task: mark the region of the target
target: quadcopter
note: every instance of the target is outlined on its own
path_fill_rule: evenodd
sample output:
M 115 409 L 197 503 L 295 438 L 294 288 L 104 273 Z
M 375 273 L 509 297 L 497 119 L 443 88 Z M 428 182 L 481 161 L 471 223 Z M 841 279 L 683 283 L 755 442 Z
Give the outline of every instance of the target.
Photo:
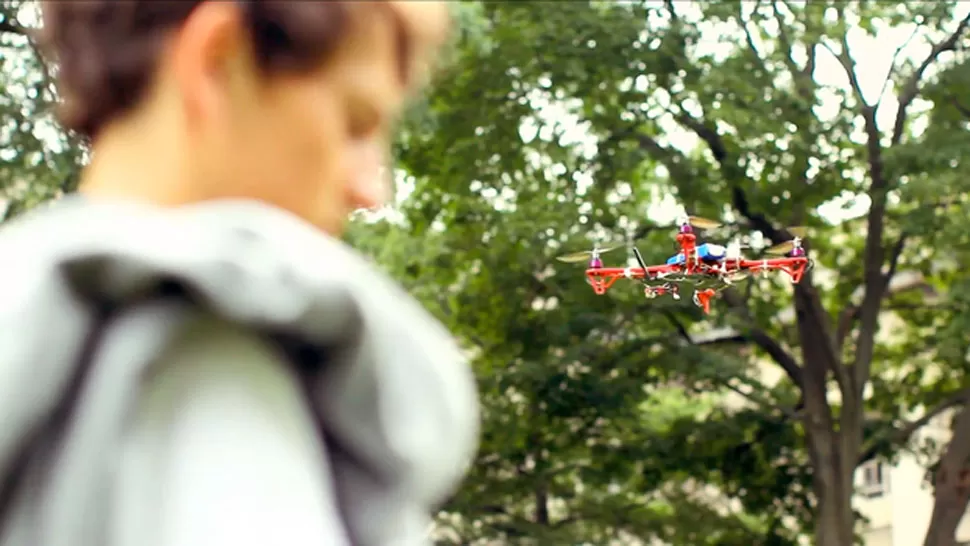
M 559 261 L 570 263 L 589 261 L 585 276 L 596 294 L 603 295 L 620 277 L 638 281 L 644 285 L 644 294 L 649 300 L 666 294 L 677 300 L 681 299 L 679 283 L 689 281 L 696 285 L 692 299 L 694 304 L 703 309 L 705 314 L 709 314 L 711 300 L 723 289 L 753 274 L 767 275 L 772 272 L 779 271 L 787 274 L 793 284 L 799 283 L 804 273 L 812 264 L 802 245 L 803 228 L 788 228 L 794 239 L 774 245 L 765 250 L 765 254 L 779 257 L 758 259 L 748 259 L 741 254 L 742 245 L 737 242 L 724 246 L 711 243 L 699 243 L 693 229 L 714 229 L 722 225 L 718 222 L 689 215 L 680 221 L 676 240 L 680 248 L 678 253 L 670 257 L 664 264 L 647 266 L 637 248 L 630 243 L 629 247 L 639 267 L 605 267 L 600 256 L 621 246 L 599 247 L 558 257 Z

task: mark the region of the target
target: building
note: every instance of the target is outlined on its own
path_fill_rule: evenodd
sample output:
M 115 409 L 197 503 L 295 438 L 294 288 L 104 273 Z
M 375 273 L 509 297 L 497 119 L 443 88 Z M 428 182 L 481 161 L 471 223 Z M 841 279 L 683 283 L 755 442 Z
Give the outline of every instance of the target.
M 919 461 L 913 453 L 902 453 L 895 465 L 873 460 L 857 469 L 855 507 L 865 518 L 860 529 L 865 546 L 922 546 L 928 528 L 934 504 L 932 487 L 928 481 L 925 461 Z M 946 446 L 950 435 L 949 422 L 953 415 L 946 411 L 917 432 L 917 439 L 931 439 L 941 446 Z M 928 299 L 938 297 L 926 284 L 918 272 L 902 271 L 895 276 L 888 290 L 896 293 L 912 290 L 922 290 Z M 764 362 L 759 367 L 758 378 L 768 386 L 785 379 L 784 374 L 773 362 Z M 894 317 L 891 313 L 883 313 L 878 338 L 881 343 L 891 343 Z M 965 517 L 958 529 L 957 538 L 959 546 L 970 546 L 970 518 Z M 733 332 L 728 328 L 705 332 L 700 341 L 729 337 Z M 727 403 L 731 405 L 743 405 L 750 402 L 738 395 L 728 395 Z M 784 310 L 778 320 L 789 322 L 794 320 L 794 310 Z M 852 296 L 855 301 L 861 300 L 862 289 Z M 826 280 L 823 273 L 818 280 L 823 284 Z M 832 392 L 833 398 L 838 399 L 838 392 Z
M 933 491 L 926 478 L 926 467 L 911 454 L 903 453 L 896 464 L 892 465 L 877 461 L 870 461 L 859 468 L 855 477 L 857 492 L 856 508 L 869 520 L 864 525 L 862 531 L 865 546 L 921 546 L 928 528 L 933 508 Z M 920 431 L 922 438 L 932 438 L 944 445 L 950 434 L 948 426 L 949 416 L 944 415 L 934 420 Z M 957 531 L 958 546 L 970 546 L 970 518 L 964 517 Z

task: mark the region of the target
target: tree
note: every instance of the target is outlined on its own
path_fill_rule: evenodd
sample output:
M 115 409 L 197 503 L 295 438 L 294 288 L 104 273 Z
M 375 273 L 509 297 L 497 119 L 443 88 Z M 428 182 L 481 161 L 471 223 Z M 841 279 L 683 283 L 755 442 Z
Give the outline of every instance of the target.
M 970 491 L 967 479 L 970 471 L 970 412 L 959 389 L 966 386 L 969 346 L 966 341 L 967 319 L 967 278 L 955 268 L 966 259 L 965 238 L 960 225 L 967 212 L 967 182 L 955 169 L 965 159 L 970 137 L 966 125 L 970 118 L 964 97 L 970 83 L 970 68 L 965 57 L 961 58 L 939 74 L 925 90 L 924 97 L 933 104 L 926 130 L 919 138 L 896 148 L 897 161 L 905 167 L 906 187 L 902 194 L 903 199 L 934 203 L 933 207 L 915 211 L 904 221 L 914 224 L 906 228 L 913 232 L 918 224 L 926 227 L 921 243 L 950 247 L 948 260 L 924 259 L 918 266 L 952 294 L 945 303 L 930 310 L 910 305 L 904 312 L 910 322 L 937 327 L 913 332 L 908 344 L 912 353 L 925 352 L 929 358 L 946 363 L 952 375 L 941 377 L 935 388 L 936 393 L 956 391 L 955 395 L 937 402 L 938 406 L 961 405 L 952 420 L 952 439 L 943 451 L 934 450 L 935 463 L 931 467 L 931 481 L 934 486 L 935 506 L 925 546 L 953 545 L 956 528 L 966 513 Z M 932 177 L 933 184 L 926 187 L 920 182 Z
M 520 137 L 521 124 L 536 117 L 528 96 L 543 93 L 542 82 L 531 81 L 539 66 L 518 65 L 536 57 L 521 45 L 562 40 L 561 33 L 572 22 L 589 28 L 606 48 L 611 27 L 628 28 L 628 14 L 570 2 L 554 9 L 490 4 L 483 12 L 485 31 L 473 26 L 457 57 L 440 78 L 441 84 L 422 106 L 420 122 L 407 126 L 399 155 L 416 190 L 403 206 L 404 228 L 370 229 L 356 237 L 397 273 L 468 342 L 475 359 L 485 406 L 486 434 L 470 480 L 442 517 L 455 543 L 472 544 L 477 538 L 541 544 L 587 541 L 602 544 L 614 537 L 660 538 L 671 544 L 787 544 L 788 533 L 770 508 L 770 490 L 758 491 L 767 516 L 751 511 L 719 512 L 718 499 L 687 473 L 667 472 L 663 462 L 678 461 L 707 410 L 713 430 L 721 424 L 715 400 L 694 396 L 697 386 L 671 386 L 677 377 L 662 366 L 644 366 L 648 358 L 676 363 L 705 356 L 671 335 L 671 319 L 655 305 L 618 306 L 608 299 L 594 297 L 572 270 L 551 266 L 551 256 L 565 248 L 585 247 L 587 227 L 613 229 L 624 215 L 635 217 L 649 186 L 631 187 L 638 195 L 612 205 L 613 189 L 601 185 L 584 189 L 571 176 L 599 167 L 629 174 L 637 163 L 600 165 L 574 146 L 559 144 L 560 129 L 546 125 L 526 144 Z M 694 379 L 707 372 L 707 384 L 723 381 L 728 373 L 700 365 Z M 749 413 L 746 422 L 722 423 L 742 434 L 761 426 Z M 720 453 L 713 449 L 689 461 L 692 469 L 714 461 Z M 593 81 L 619 80 L 621 74 L 607 64 L 608 73 L 590 75 Z M 563 54 L 567 60 L 584 54 L 586 45 L 580 41 Z M 574 67 L 578 76 L 596 64 L 588 62 Z M 620 34 L 617 43 L 629 45 L 629 36 Z M 492 61 L 512 58 L 515 66 Z
M 962 154 L 951 145 L 925 153 L 931 142 L 963 142 L 964 127 L 932 120 L 933 131 L 917 138 L 912 121 L 935 118 L 941 106 L 920 115 L 925 79 L 961 59 L 967 19 L 955 18 L 953 3 L 815 3 L 800 5 L 776 2 L 683 4 L 521 3 L 484 5 L 479 22 L 486 30 L 466 34 L 457 57 L 424 107 L 421 122 L 402 139 L 400 157 L 416 190 L 402 206 L 405 222 L 394 239 L 401 248 L 394 270 L 407 276 L 470 345 L 481 377 L 486 419 L 486 441 L 467 488 L 451 506 L 471 536 L 536 537 L 537 543 L 564 536 L 596 542 L 620 534 L 678 540 L 646 499 L 661 495 L 666 510 L 678 500 L 660 493 L 694 482 L 714 484 L 746 509 L 731 520 L 744 529 L 746 544 L 767 544 L 808 511 L 816 545 L 846 545 L 854 540 L 853 474 L 860 461 L 893 454 L 927 421 L 967 400 L 963 352 L 938 338 L 966 317 L 957 293 L 945 293 L 947 313 L 914 300 L 926 292 L 891 288 L 904 268 L 920 289 L 938 291 L 966 279 L 960 269 L 941 270 L 940 233 L 957 264 L 969 241 L 952 214 L 964 200 L 944 198 L 966 189 L 951 173 Z M 790 238 L 784 226 L 807 224 L 818 269 L 792 290 L 768 279 L 725 293 L 725 309 L 706 321 L 681 307 L 591 297 L 581 281 L 550 259 L 555 252 L 585 246 L 582 232 L 635 231 L 656 260 L 670 254 L 641 206 L 657 190 L 671 192 L 692 213 L 725 219 L 735 232 L 758 232 L 774 242 Z M 912 63 L 902 48 L 881 90 L 866 91 L 850 43 L 912 20 L 914 39 L 932 40 Z M 658 429 L 645 427 L 644 405 L 677 384 L 686 392 L 737 389 L 752 401 L 751 410 L 707 409 L 703 422 L 683 416 Z M 753 360 L 770 358 L 787 378 L 774 386 L 758 384 Z M 918 380 L 908 356 L 936 366 L 954 366 L 933 383 Z M 834 220 L 818 212 L 848 195 L 862 212 Z M 876 335 L 887 310 L 899 317 L 898 339 L 881 343 Z M 733 335 L 701 344 L 697 333 L 727 325 Z M 675 145 L 662 134 L 690 132 L 698 146 Z M 837 70 L 842 84 L 825 83 L 822 66 Z M 795 307 L 793 325 L 780 318 L 787 304 Z
M 52 116 L 56 100 L 50 69 L 41 57 L 34 33 L 38 17 L 35 2 L 24 0 L 1 0 L 0 5 L 0 105 L 0 117 L 3 121 L 3 129 L 0 133 L 0 187 L 2 191 L 2 212 L 0 218 L 8 218 L 39 204 L 73 190 L 76 185 L 78 169 L 83 157 L 83 149 L 79 142 L 59 129 Z

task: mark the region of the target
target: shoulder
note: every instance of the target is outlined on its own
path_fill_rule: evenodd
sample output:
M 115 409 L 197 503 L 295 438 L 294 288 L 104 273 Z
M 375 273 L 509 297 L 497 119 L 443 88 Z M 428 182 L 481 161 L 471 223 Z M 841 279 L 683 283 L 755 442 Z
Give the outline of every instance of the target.
M 437 498 L 457 479 L 475 448 L 478 431 L 477 391 L 470 366 L 449 332 L 405 290 L 340 241 L 327 237 L 286 212 L 251 202 L 223 202 L 165 210 L 136 204 L 71 201 L 34 213 L 0 230 L 0 251 L 14 264 L 0 272 L 0 307 L 11 321 L 18 310 L 39 316 L 31 302 L 44 298 L 48 316 L 74 301 L 108 302 L 123 306 L 174 282 L 190 298 L 194 309 L 255 332 L 280 334 L 318 349 L 315 362 L 308 363 L 314 410 L 330 434 L 366 462 L 375 474 L 419 490 L 408 493 L 418 498 Z M 31 370 L 28 350 L 48 352 L 56 345 L 39 319 L 32 322 L 30 341 L 14 337 L 8 349 L 23 352 L 21 370 Z M 17 296 L 19 282 L 30 286 L 30 293 Z M 45 286 L 62 286 L 59 292 L 45 291 Z M 209 344 L 204 350 L 232 350 Z M 8 295 L 19 304 L 6 307 Z M 440 438 L 453 439 L 444 449 Z M 66 319 L 54 315 L 55 326 Z
M 287 358 L 277 346 L 251 330 L 200 312 L 186 320 L 153 362 L 145 379 L 145 395 L 140 404 L 147 422 L 162 419 L 172 426 L 202 425 L 199 430 L 211 427 L 210 433 L 217 433 L 220 426 L 243 427 L 243 432 L 254 435 L 279 433 L 281 430 L 262 430 L 259 426 L 260 416 L 274 415 L 272 421 L 288 423 L 283 429 L 298 433 L 294 441 L 307 447 L 312 442 L 313 423 L 298 381 L 287 362 Z M 247 421 L 254 421 L 254 426 L 246 425 Z
M 0 229 L 0 250 L 11 265 L 1 274 L 18 277 L 14 281 L 59 274 L 87 296 L 125 300 L 162 278 L 193 284 L 201 291 L 227 292 L 239 297 L 241 288 L 269 289 L 261 299 L 295 297 L 341 289 L 396 297 L 399 302 L 410 300 L 403 290 L 345 244 L 323 234 L 297 218 L 278 209 L 250 201 L 225 201 L 168 209 L 127 202 L 89 201 L 73 198 L 25 216 Z
M 153 506 L 166 517 L 153 519 L 163 527 L 150 531 L 172 544 L 225 543 L 263 543 L 281 540 L 290 544 L 342 544 L 346 542 L 327 473 L 326 454 L 320 442 L 313 413 L 294 374 L 277 348 L 252 332 L 210 316 L 199 316 L 187 321 L 155 363 L 137 403 L 126 435 L 122 440 L 122 461 L 116 486 L 121 534 L 131 537 L 122 544 L 137 544 L 146 529 L 137 527 L 144 506 Z M 165 496 L 151 494 L 164 487 Z

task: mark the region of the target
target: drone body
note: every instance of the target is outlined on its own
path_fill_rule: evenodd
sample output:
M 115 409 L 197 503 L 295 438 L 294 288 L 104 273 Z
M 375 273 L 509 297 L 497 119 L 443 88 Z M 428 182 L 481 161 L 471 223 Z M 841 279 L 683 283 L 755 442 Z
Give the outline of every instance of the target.
M 668 295 L 680 300 L 679 283 L 687 281 L 708 287 L 695 289 L 692 301 L 706 313 L 710 312 L 710 301 L 719 292 L 736 281 L 753 274 L 767 275 L 772 272 L 780 271 L 788 275 L 793 284 L 797 284 L 811 263 L 801 245 L 800 236 L 768 249 L 768 254 L 780 254 L 784 257 L 757 259 L 748 259 L 741 255 L 740 246 L 726 247 L 709 243 L 698 244 L 692 227 L 709 228 L 719 227 L 720 223 L 690 216 L 681 223 L 676 238 L 680 251 L 661 265 L 645 265 L 639 252 L 635 247 L 630 247 L 640 267 L 604 267 L 599 255 L 617 247 L 600 249 L 559 257 L 562 262 L 584 261 L 589 257 L 586 276 L 595 293 L 602 296 L 618 279 L 625 278 L 638 281 L 645 285 L 644 293 L 647 298 Z

